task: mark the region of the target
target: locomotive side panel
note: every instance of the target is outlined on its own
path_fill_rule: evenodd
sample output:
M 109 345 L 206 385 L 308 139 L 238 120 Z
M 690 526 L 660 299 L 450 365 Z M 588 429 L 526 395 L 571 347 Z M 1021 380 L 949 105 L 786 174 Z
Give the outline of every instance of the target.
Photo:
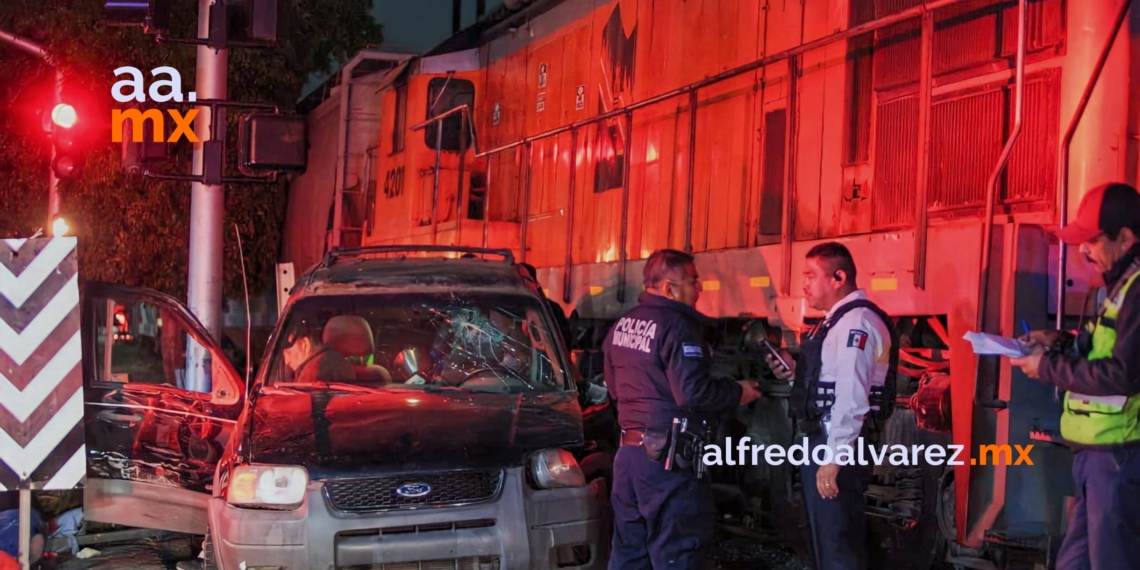
M 381 136 L 377 152 L 379 169 L 375 205 L 375 226 L 366 238 L 368 243 L 385 243 L 408 235 L 411 226 L 413 188 L 419 181 L 411 157 L 417 153 L 416 142 L 410 139 L 409 125 L 411 97 L 416 91 L 413 87 L 416 79 L 400 79 L 383 94 L 381 105 Z

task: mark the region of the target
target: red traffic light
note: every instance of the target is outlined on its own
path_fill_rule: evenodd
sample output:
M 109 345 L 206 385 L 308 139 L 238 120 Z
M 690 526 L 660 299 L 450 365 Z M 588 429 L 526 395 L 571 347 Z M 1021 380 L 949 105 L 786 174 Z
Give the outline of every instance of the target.
M 52 122 L 56 125 L 63 128 L 68 129 L 75 125 L 78 119 L 76 111 L 71 105 L 64 103 L 58 103 L 53 109 L 51 115 Z
M 73 158 L 66 156 L 60 156 L 54 160 L 51 166 L 57 178 L 64 179 L 69 179 L 75 177 L 78 170 L 78 166 Z
M 76 178 L 81 163 L 80 146 L 75 138 L 78 133 L 70 129 L 57 129 L 51 135 L 55 156 L 51 166 L 57 177 L 61 179 Z

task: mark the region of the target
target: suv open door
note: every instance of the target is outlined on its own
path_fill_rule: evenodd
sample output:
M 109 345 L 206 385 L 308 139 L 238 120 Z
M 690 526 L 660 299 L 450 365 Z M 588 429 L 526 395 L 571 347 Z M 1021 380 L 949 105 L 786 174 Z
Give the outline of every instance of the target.
M 217 463 L 225 449 L 245 400 L 245 384 L 221 350 L 197 319 L 175 298 L 150 290 L 90 282 L 81 285 L 81 336 L 85 402 L 84 414 L 88 477 L 84 497 L 85 518 L 94 521 L 201 535 L 207 527 L 206 508 Z M 210 393 L 191 391 L 204 379 L 210 383 Z

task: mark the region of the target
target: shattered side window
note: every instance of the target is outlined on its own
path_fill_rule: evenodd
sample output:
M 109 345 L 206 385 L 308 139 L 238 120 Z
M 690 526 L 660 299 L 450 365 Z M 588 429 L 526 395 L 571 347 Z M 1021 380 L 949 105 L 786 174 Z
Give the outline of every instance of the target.
M 187 371 L 201 370 L 194 366 L 194 355 L 206 351 L 183 327 L 177 315 L 162 306 L 143 300 L 125 297 L 116 299 L 107 298 L 93 304 L 95 329 L 94 346 L 88 347 L 95 361 L 95 382 L 140 385 L 162 385 L 184 389 L 191 385 L 193 378 L 188 379 Z
M 459 388 L 482 392 L 558 391 L 566 388 L 566 376 L 551 327 L 540 300 L 518 295 L 387 294 L 367 295 L 324 296 L 301 300 L 291 309 L 274 350 L 267 384 L 298 387 L 336 383 L 345 389 L 370 388 Z

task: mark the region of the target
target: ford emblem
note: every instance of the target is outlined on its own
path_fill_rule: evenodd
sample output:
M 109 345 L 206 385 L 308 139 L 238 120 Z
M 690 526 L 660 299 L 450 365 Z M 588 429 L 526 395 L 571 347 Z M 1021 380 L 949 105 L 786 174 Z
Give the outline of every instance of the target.
M 406 483 L 396 488 L 395 493 L 399 496 L 405 498 L 418 498 L 426 496 L 431 493 L 431 487 L 425 483 Z

